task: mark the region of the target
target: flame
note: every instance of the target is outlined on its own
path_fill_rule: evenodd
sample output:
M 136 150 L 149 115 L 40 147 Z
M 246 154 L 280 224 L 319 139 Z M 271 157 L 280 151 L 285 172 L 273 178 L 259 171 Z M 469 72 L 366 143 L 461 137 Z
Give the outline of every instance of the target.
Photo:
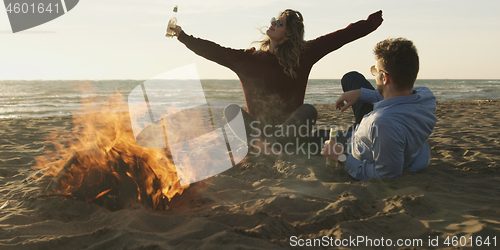
M 182 194 L 183 190 L 189 186 L 181 186 L 177 172 L 168 149 L 143 148 L 137 145 L 131 127 L 131 123 L 126 101 L 118 92 L 103 103 L 96 99 L 89 98 L 83 99 L 82 112 L 72 115 L 73 123 L 72 133 L 54 132 L 48 137 L 55 147 L 55 151 L 47 151 L 45 155 L 36 158 L 36 164 L 33 168 L 44 169 L 45 173 L 44 177 L 52 180 L 45 191 L 46 195 L 61 195 L 79 198 L 88 202 L 113 197 L 123 202 L 128 199 L 137 200 L 154 209 L 167 209 L 166 203 L 177 194 Z

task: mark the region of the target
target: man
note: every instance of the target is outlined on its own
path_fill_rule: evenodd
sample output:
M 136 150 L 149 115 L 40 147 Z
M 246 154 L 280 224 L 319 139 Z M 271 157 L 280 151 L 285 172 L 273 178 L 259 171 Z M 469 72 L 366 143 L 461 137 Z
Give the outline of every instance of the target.
M 345 170 L 356 179 L 365 180 L 372 178 L 380 179 L 386 177 L 392 178 L 401 177 L 403 170 L 417 172 L 426 168 L 430 161 L 430 150 L 427 141 L 438 119 L 434 116 L 436 101 L 431 91 L 425 87 L 414 87 L 419 68 L 419 60 L 416 48 L 411 41 L 403 38 L 396 39 L 389 39 L 379 42 L 374 49 L 376 64 L 371 69 L 371 73 L 375 76 L 378 90 L 374 89 L 368 81 L 360 74 L 356 72 L 349 72 L 341 80 L 344 92 L 336 102 L 336 109 L 343 111 L 352 105 L 358 127 L 349 139 L 346 151 L 342 145 L 325 144 L 322 154 L 335 161 L 346 159 L 345 164 Z

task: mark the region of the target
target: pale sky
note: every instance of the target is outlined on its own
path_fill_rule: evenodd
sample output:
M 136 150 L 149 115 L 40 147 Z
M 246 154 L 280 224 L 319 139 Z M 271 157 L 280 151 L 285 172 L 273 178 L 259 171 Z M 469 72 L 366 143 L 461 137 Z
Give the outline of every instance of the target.
M 28 30 L 12 33 L 5 8 L 0 13 L 0 80 L 11 79 L 138 79 L 145 80 L 165 72 L 195 62 L 201 79 L 237 79 L 236 74 L 224 67 L 197 56 L 176 39 L 164 38 L 164 31 L 174 5 L 179 5 L 178 22 L 187 34 L 213 41 L 225 47 L 248 49 L 252 41 L 260 40 L 261 36 L 257 28 L 268 25 L 271 18 L 288 8 L 300 11 L 304 17 L 306 41 L 345 27 L 350 23 L 363 19 L 375 11 L 383 10 L 384 22 L 376 31 L 329 54 L 315 65 L 310 75 L 310 79 L 340 79 L 345 72 L 356 70 L 372 78 L 368 70 L 375 62 L 372 51 L 376 43 L 390 37 L 404 37 L 414 41 L 419 51 L 421 67 L 418 79 L 500 79 L 500 13 L 500 0 L 475 1 L 453 0 L 426 0 L 410 1 L 380 0 L 376 1 L 354 0 L 265 0 L 242 1 L 226 0 L 81 0 L 75 8 L 57 19 Z

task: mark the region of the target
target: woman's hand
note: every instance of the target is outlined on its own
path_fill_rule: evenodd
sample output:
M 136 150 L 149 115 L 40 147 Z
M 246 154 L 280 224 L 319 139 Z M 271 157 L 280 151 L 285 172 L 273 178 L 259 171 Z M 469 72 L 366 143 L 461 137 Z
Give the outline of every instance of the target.
M 173 32 L 174 30 L 174 36 L 177 36 L 178 38 L 179 34 L 183 31 L 182 30 L 181 26 L 176 25 L 176 26 L 170 28 Z
M 376 27 L 380 26 L 383 21 L 382 12 L 382 10 L 380 10 L 376 12 L 371 14 L 368 18 Z

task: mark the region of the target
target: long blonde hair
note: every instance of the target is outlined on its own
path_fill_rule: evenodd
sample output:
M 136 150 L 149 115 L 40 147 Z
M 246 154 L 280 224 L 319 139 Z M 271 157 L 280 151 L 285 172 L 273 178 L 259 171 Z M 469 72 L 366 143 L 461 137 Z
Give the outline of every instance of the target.
M 306 48 L 306 42 L 304 39 L 304 29 L 303 18 L 300 12 L 289 9 L 287 9 L 280 14 L 280 16 L 286 16 L 286 36 L 288 39 L 283 43 L 278 46 L 274 52 L 279 60 L 279 64 L 284 68 L 284 72 L 289 76 L 293 78 L 298 77 L 294 69 L 300 66 L 300 55 Z M 257 42 L 260 43 L 260 50 L 256 50 L 255 53 L 260 53 L 268 51 L 270 43 L 270 38 L 267 36 L 266 38 Z

